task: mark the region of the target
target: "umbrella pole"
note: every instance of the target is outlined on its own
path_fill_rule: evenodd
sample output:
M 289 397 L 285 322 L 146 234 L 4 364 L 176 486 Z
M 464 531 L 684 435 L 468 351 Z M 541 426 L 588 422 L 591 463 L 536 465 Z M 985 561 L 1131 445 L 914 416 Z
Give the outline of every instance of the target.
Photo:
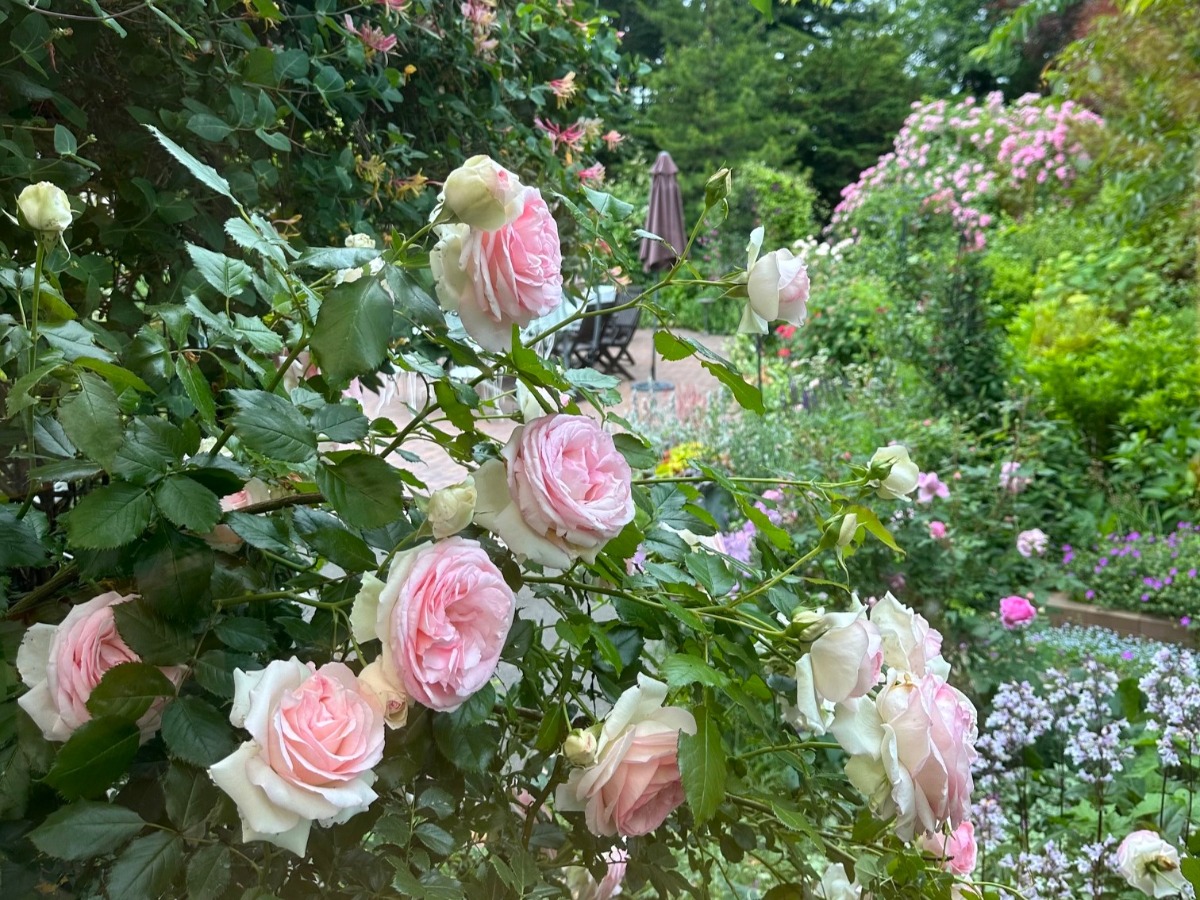
M 637 382 L 632 385 L 632 390 L 640 392 L 665 392 L 674 390 L 674 385 L 670 381 L 658 381 L 656 371 L 657 354 L 656 349 L 656 342 L 652 340 L 651 353 L 651 362 L 649 380 Z M 655 337 L 658 332 L 657 326 L 654 330 Z

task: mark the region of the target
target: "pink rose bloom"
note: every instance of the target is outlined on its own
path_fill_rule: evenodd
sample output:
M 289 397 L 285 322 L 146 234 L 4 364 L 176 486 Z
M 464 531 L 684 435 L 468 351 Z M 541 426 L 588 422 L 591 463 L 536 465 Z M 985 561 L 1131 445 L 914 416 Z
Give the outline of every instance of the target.
M 973 823 L 965 820 L 949 835 L 941 833 L 923 835 L 918 842 L 923 851 L 936 857 L 945 871 L 964 876 L 969 875 L 975 870 L 977 862 L 977 845 Z
M 973 745 L 977 736 L 976 711 L 967 697 L 931 672 L 919 678 L 894 668 L 874 700 L 861 698 L 838 705 L 831 730 L 851 758 L 845 767 L 848 778 L 867 798 L 874 812 L 882 818 L 895 818 L 896 834 L 907 842 L 917 834 L 937 831 L 947 825 L 955 829 L 970 815 L 970 797 L 973 786 L 971 765 L 977 754 Z
M 1041 556 L 1048 547 L 1048 536 L 1039 529 L 1032 529 L 1020 533 L 1017 538 L 1016 547 L 1018 551 L 1023 557 L 1029 558 L 1035 555 Z
M 924 617 L 899 602 L 889 591 L 871 607 L 870 620 L 877 628 L 882 638 L 884 662 L 891 668 L 909 672 L 917 676 L 923 676 L 931 671 L 943 678 L 948 677 L 949 665 L 941 655 L 943 637 L 938 631 L 932 628 Z
M 366 579 L 351 611 L 351 624 L 356 641 L 362 642 L 378 638 L 382 644 L 380 676 L 402 686 L 403 693 L 438 711 L 453 711 L 491 679 L 512 623 L 515 609 L 515 596 L 478 542 L 455 537 L 403 551 L 395 556 L 385 584 L 374 578 Z
M 947 534 L 947 526 L 939 520 L 934 520 L 929 523 L 929 533 L 931 538 L 935 540 L 941 540 L 945 538 Z
M 828 726 L 833 705 L 847 700 L 864 696 L 878 682 L 884 658 L 881 635 L 875 625 L 868 620 L 865 608 L 860 607 L 850 612 L 826 614 L 815 628 L 827 629 L 812 645 L 810 651 L 799 659 L 795 668 L 797 687 L 797 717 L 801 726 L 818 735 L 823 734 Z
M 931 503 L 935 497 L 945 499 L 949 497 L 948 486 L 940 480 L 936 473 L 919 473 L 918 478 L 918 487 L 917 502 L 924 504 Z
M 588 416 L 557 414 L 537 418 L 515 429 L 502 453 L 506 464 L 496 460 L 483 464 L 474 476 L 478 495 L 474 522 L 495 532 L 518 558 L 528 558 L 543 565 L 566 569 L 578 558 L 593 562 L 601 548 L 634 518 L 630 467 L 616 448 L 612 437 Z
M 598 836 L 640 836 L 655 830 L 685 799 L 679 771 L 677 746 L 680 732 L 696 734 L 696 721 L 689 711 L 674 707 L 662 707 L 667 693 L 667 685 L 641 674 L 637 685 L 623 692 L 606 719 L 599 739 L 596 762 L 590 766 L 573 770 L 567 782 L 556 789 L 556 806 L 561 811 L 584 811 L 588 829 Z
M 999 609 L 1001 622 L 1005 628 L 1011 629 L 1027 625 L 1037 617 L 1037 611 L 1027 598 L 1017 595 L 1012 595 L 1004 598 L 1000 601 Z
M 566 882 L 573 900 L 608 900 L 621 894 L 621 888 L 626 872 L 629 855 L 626 849 L 618 847 L 604 853 L 603 858 L 607 865 L 605 875 L 598 884 L 587 868 L 580 866 L 568 867 L 565 873 Z
M 66 741 L 76 729 L 93 718 L 85 703 L 107 671 L 121 664 L 140 661 L 140 656 L 130 649 L 116 629 L 113 606 L 134 599 L 133 595 L 107 592 L 71 609 L 58 626 L 40 623 L 32 625 L 24 635 L 17 654 L 17 668 L 22 680 L 30 689 L 18 699 L 18 703 L 36 723 L 48 741 Z M 157 730 L 163 702 L 155 703 L 138 722 L 144 741 Z M 180 666 L 161 669 L 177 685 L 184 671 Z
M 373 696 L 361 690 L 352 671 L 342 663 L 329 663 L 318 669 L 294 658 L 272 661 L 265 669 L 252 672 L 234 670 L 235 692 L 230 721 L 250 732 L 251 739 L 209 769 L 210 778 L 236 803 L 243 825 L 243 841 L 266 840 L 304 857 L 313 819 L 320 820 L 323 825 L 340 824 L 366 808 L 378 797 L 371 787 L 375 777 L 372 770 L 382 757 L 384 738 L 383 713 Z
M 437 226 L 439 241 L 429 257 L 438 297 L 445 309 L 458 313 L 468 334 L 485 349 L 495 351 L 509 350 L 513 325 L 522 327 L 556 309 L 562 302 L 562 260 L 557 226 L 537 188 L 525 187 L 517 200 L 521 213 L 495 231 L 485 231 L 462 224 Z
M 803 323 L 807 316 L 806 302 L 809 296 L 810 281 L 804 259 L 793 255 L 789 249 L 777 249 L 759 257 L 765 230 L 760 226 L 753 231 L 748 245 L 747 290 L 749 301 L 739 327 L 740 333 L 766 334 L 769 322 L 782 321 L 798 325 Z

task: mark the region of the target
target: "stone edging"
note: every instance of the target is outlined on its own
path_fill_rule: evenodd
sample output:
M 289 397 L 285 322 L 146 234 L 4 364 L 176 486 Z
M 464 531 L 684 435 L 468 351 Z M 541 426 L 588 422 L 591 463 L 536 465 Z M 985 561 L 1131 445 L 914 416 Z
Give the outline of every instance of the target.
M 1052 623 L 1057 624 L 1072 624 L 1104 627 L 1121 634 L 1142 637 L 1166 643 L 1192 645 L 1196 643 L 1195 635 L 1175 620 L 1163 617 L 1105 608 L 1090 604 L 1079 603 L 1069 599 L 1065 593 L 1055 592 L 1048 597 L 1046 607 Z

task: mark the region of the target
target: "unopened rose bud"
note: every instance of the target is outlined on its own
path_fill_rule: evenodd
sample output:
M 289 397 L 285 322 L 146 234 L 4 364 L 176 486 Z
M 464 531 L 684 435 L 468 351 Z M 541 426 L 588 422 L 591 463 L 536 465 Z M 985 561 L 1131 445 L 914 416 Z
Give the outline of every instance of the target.
M 27 226 L 44 237 L 58 237 L 71 224 L 73 216 L 68 198 L 65 192 L 51 182 L 40 182 L 26 187 L 18 197 L 18 206 Z
M 595 762 L 598 744 L 594 733 L 584 729 L 575 729 L 569 733 L 563 744 L 563 752 L 569 762 L 577 766 L 589 766 Z
M 515 202 L 521 194 L 521 184 L 515 175 L 485 155 L 478 155 L 470 158 L 461 166 L 450 173 L 445 182 L 442 195 L 445 209 L 459 222 L 483 231 L 496 231 L 520 214 Z
M 459 484 L 438 490 L 431 495 L 427 509 L 427 515 L 434 537 L 439 539 L 448 537 L 457 533 L 470 524 L 474 515 L 478 495 L 473 478 L 469 476 L 466 480 Z
M 857 532 L 858 526 L 858 520 L 857 515 L 853 513 L 849 513 L 844 516 L 841 523 L 837 544 L 839 548 L 843 548 L 849 545 L 853 540 Z
M 826 629 L 826 612 L 824 606 L 816 609 L 797 608 L 793 614 L 788 632 L 805 641 L 815 641 Z
M 364 233 L 357 233 L 347 236 L 344 242 L 345 247 L 355 249 L 375 249 L 376 245 L 374 238 Z
M 877 449 L 869 462 L 872 469 L 887 469 L 887 475 L 873 482 L 877 495 L 884 499 L 904 499 L 918 487 L 919 467 L 911 461 L 907 449 L 899 444 Z
M 407 723 L 409 700 L 408 695 L 399 679 L 389 677 L 381 659 L 377 659 L 362 670 L 358 678 L 360 686 L 377 699 L 384 712 L 384 719 L 387 726 L 394 729 L 401 727 Z

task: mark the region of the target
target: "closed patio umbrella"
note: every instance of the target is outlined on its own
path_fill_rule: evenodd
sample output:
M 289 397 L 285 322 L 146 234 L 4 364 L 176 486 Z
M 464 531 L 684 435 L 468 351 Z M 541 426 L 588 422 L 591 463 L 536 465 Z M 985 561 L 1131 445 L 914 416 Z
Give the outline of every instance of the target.
M 668 152 L 662 150 L 653 165 L 647 217 L 645 230 L 660 237 L 661 241 L 643 238 L 638 252 L 645 272 L 668 268 L 675 263 L 686 244 L 686 230 L 684 220 L 682 199 L 677 179 L 678 169 Z M 634 389 L 652 391 L 673 389 L 673 384 L 656 380 L 656 352 L 652 349 L 650 381 L 635 384 Z

